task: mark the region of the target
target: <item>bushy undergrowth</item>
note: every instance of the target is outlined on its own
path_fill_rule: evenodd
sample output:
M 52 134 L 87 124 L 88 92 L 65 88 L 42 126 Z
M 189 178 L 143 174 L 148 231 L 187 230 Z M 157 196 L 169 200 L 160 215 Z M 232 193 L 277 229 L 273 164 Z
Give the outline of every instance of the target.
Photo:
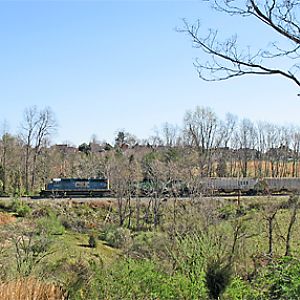
M 271 263 L 264 269 L 262 269 L 259 275 L 256 279 L 253 286 L 259 292 L 259 296 L 255 299 L 274 299 L 291 300 L 295 300 L 300 298 L 300 260 L 289 257 L 284 257 L 280 259 L 275 260 Z
M 165 233 L 159 232 L 155 232 L 147 231 L 145 232 L 135 233 L 132 238 L 132 241 L 128 250 L 128 254 L 133 258 L 137 258 L 150 259 L 154 257 L 162 257 L 169 254 L 166 253 L 166 245 L 169 241 Z
M 119 226 L 118 211 L 116 206 L 89 205 L 74 203 L 26 204 L 30 210 L 22 216 L 16 212 L 24 203 L 13 201 L 0 207 L 12 215 L 18 214 L 13 223 L 1 225 L 0 254 L 6 259 L 0 259 L 1 279 L 6 280 L 17 276 L 33 276 L 58 282 L 67 290 L 72 300 L 157 299 L 201 299 L 206 300 L 211 299 L 236 300 L 299 299 L 300 291 L 300 264 L 298 260 L 296 229 L 291 232 L 291 254 L 295 257 L 279 259 L 284 255 L 284 241 L 295 204 L 292 199 L 279 202 L 271 208 L 267 202 L 260 204 L 257 200 L 242 203 L 238 205 L 233 201 L 223 201 L 199 198 L 192 201 L 179 202 L 176 207 L 166 202 L 161 202 L 159 209 L 160 221 L 154 226 L 151 217 L 155 213 L 147 213 L 150 206 L 146 203 L 140 206 L 140 218 L 137 223 L 137 215 L 131 213 L 131 222 L 125 221 L 123 227 Z M 273 231 L 273 256 L 264 254 L 268 250 L 270 217 L 275 210 L 279 210 L 275 216 Z M 295 220 L 295 228 L 299 229 L 299 223 Z
M 19 217 L 23 217 L 27 216 L 31 212 L 31 208 L 30 207 L 26 202 L 22 201 L 21 200 L 17 198 L 18 199 L 14 199 L 11 204 L 11 211 L 15 212 Z
M 225 263 L 223 262 L 219 259 L 212 259 L 208 260 L 207 265 L 205 272 L 205 283 L 208 290 L 209 297 L 213 300 L 219 300 L 222 295 L 226 289 L 230 282 L 232 274 L 231 266 L 229 263 Z
M 59 219 L 54 213 L 51 213 L 47 216 L 42 217 L 36 221 L 36 230 L 37 234 L 57 235 L 59 235 L 64 234 L 65 230 L 64 226 L 61 223 Z
M 155 265 L 152 261 L 146 260 L 128 260 L 116 265 L 110 275 L 111 280 L 106 280 L 104 287 L 106 294 L 103 299 L 159 299 L 163 300 L 180 299 L 191 299 L 193 286 L 189 280 L 183 274 L 175 272 L 173 275 L 168 274 L 160 270 L 159 266 Z M 200 299 L 205 297 L 205 290 L 199 290 L 198 293 L 194 299 Z
M 129 230 L 125 228 L 119 227 L 115 225 L 108 224 L 103 227 L 100 232 L 99 237 L 101 240 L 105 241 L 108 245 L 113 247 L 120 248 L 126 244 L 130 239 L 130 230 Z
M 259 297 L 260 292 L 254 289 L 250 284 L 250 283 L 244 280 L 240 277 L 236 276 L 232 278 L 231 282 L 223 296 L 223 300 L 252 300 L 257 299 L 263 300 L 263 298 L 259 298 L 260 296 Z
M 192 284 L 184 275 L 179 272 L 173 274 L 169 274 L 161 270 L 159 266 L 152 261 L 148 260 L 143 260 L 123 259 L 112 265 L 109 269 L 102 268 L 96 265 L 95 262 L 83 262 L 78 261 L 76 265 L 70 263 L 64 272 L 68 270 L 68 274 L 74 274 L 69 277 L 67 284 L 71 299 L 82 300 L 105 300 L 109 299 L 113 300 L 152 299 L 168 300 L 177 299 L 187 300 L 196 299 L 206 299 L 206 292 L 204 288 L 199 289 Z M 197 293 L 194 292 L 196 287 Z
M 75 216 L 69 215 L 67 216 L 60 216 L 60 218 L 59 218 L 61 223 L 64 227 L 66 230 L 70 230 L 79 233 L 87 233 L 90 228 L 88 225 L 88 222 L 84 219 L 79 218 Z

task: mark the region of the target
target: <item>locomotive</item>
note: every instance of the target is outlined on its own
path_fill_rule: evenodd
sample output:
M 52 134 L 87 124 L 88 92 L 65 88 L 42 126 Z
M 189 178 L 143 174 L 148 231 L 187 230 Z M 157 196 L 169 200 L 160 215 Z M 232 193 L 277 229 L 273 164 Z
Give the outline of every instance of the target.
M 45 189 L 40 192 L 40 197 L 74 197 L 78 196 L 89 197 L 101 197 L 109 195 L 110 191 L 109 186 L 109 180 L 106 178 L 53 178 L 47 185 L 46 183 Z

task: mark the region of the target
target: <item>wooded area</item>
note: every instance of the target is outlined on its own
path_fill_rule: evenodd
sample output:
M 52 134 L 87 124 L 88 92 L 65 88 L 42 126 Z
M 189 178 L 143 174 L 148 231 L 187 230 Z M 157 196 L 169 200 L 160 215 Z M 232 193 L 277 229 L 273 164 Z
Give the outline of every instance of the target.
M 111 145 L 105 142 L 100 142 L 94 137 L 93 141 L 83 143 L 77 147 L 67 144 L 51 145 L 51 136 L 57 129 L 54 113 L 49 108 L 38 110 L 35 106 L 25 110 L 24 119 L 21 124 L 21 132 L 17 135 L 10 134 L 4 127 L 0 143 L 0 176 L 1 190 L 3 194 L 16 194 L 21 195 L 38 193 L 51 178 L 66 177 L 105 177 L 110 179 L 112 189 L 116 190 L 121 189 L 127 190 L 133 183 L 146 181 L 159 182 L 166 185 L 175 182 L 182 182 L 193 189 L 197 184 L 197 178 L 202 176 L 221 177 L 300 177 L 300 128 L 293 126 L 281 126 L 264 122 L 255 123 L 248 119 L 239 120 L 236 116 L 228 113 L 224 119 L 220 119 L 210 108 L 198 107 L 185 113 L 183 123 L 180 127 L 166 123 L 162 125 L 160 130 L 144 141 L 127 132 L 121 131 L 116 134 L 115 143 Z

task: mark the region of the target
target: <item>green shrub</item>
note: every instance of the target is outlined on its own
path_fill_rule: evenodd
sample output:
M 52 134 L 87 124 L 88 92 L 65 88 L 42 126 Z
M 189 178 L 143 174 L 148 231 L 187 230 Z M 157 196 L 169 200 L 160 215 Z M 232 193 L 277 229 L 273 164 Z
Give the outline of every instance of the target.
M 249 210 L 255 211 L 259 211 L 263 210 L 263 204 L 259 202 L 251 202 L 250 204 L 249 202 L 248 209 Z
M 209 296 L 212 299 L 220 299 L 225 290 L 230 283 L 231 277 L 231 268 L 228 264 L 224 264 L 218 259 L 212 259 L 207 262 L 207 267 L 205 273 L 205 283 L 208 290 Z
M 113 247 L 120 248 L 122 247 L 129 241 L 130 237 L 130 231 L 127 229 L 113 225 L 108 225 L 103 228 L 99 236 L 100 239 L 105 241 L 108 245 Z
M 256 299 L 271 299 L 294 300 L 299 299 L 300 291 L 300 281 L 299 277 L 300 271 L 300 264 L 299 260 L 289 257 L 285 257 L 275 261 L 262 271 L 259 275 L 255 280 L 254 284 L 254 288 L 258 291 L 260 291 L 260 297 Z
M 13 200 L 11 204 L 11 210 L 16 213 L 19 217 L 24 217 L 28 215 L 31 211 L 31 209 L 29 205 L 23 201 L 21 201 L 21 200 L 17 198 Z
M 245 215 L 245 208 L 242 206 L 238 207 L 235 205 L 231 204 L 227 204 L 218 209 L 218 217 L 221 219 L 227 220 L 232 218 L 241 216 Z
M 34 218 L 48 217 L 51 213 L 54 213 L 52 209 L 48 206 L 40 206 L 38 207 L 33 209 L 31 213 L 31 216 Z
M 165 247 L 165 243 L 167 239 L 165 234 L 157 232 L 140 232 L 133 237 L 132 243 L 129 250 L 131 257 L 142 258 L 146 258 L 151 259 L 152 256 L 161 251 L 164 251 Z
M 228 220 L 230 218 L 234 217 L 236 214 L 236 206 L 231 204 L 227 204 L 229 205 L 225 205 L 219 209 L 218 210 L 218 215 L 220 219 L 223 219 Z
M 89 240 L 88 241 L 89 247 L 94 248 L 96 248 L 97 244 L 97 241 L 94 234 L 90 234 L 89 236 Z
M 138 299 L 143 299 L 178 300 L 205 299 L 205 291 L 203 288 L 195 297 L 191 297 L 193 287 L 187 277 L 179 273 L 172 274 L 172 276 L 162 271 L 161 268 L 152 261 L 148 260 L 134 260 L 130 259 L 126 261 L 119 262 L 113 266 L 107 278 L 100 283 L 103 295 L 104 296 L 98 299 L 121 299 L 125 300 Z
M 31 211 L 31 208 L 27 205 L 21 205 L 16 211 L 18 215 L 18 216 L 23 217 L 27 216 Z
M 39 266 L 44 258 L 50 254 L 49 250 L 52 242 L 48 237 L 44 236 L 40 236 L 38 237 L 31 233 L 29 234 L 19 236 L 15 239 L 13 241 L 15 248 L 15 256 L 16 270 L 19 275 L 26 276 L 30 275 L 33 271 L 35 269 Z
M 99 276 L 98 276 L 90 262 L 84 257 L 70 257 L 68 254 L 59 260 L 47 262 L 45 268 L 46 276 L 49 276 L 50 278 L 54 278 L 62 284 L 66 290 L 69 296 L 68 300 L 69 299 L 76 300 L 97 300 L 104 299 L 101 294 L 97 293 L 98 287 L 92 285 L 94 281 L 98 280 Z M 99 273 L 101 268 L 99 263 L 98 265 Z M 102 280 L 106 277 L 102 276 L 101 278 Z
M 89 229 L 87 222 L 79 217 L 69 216 L 60 216 L 60 218 L 59 219 L 63 227 L 68 230 L 71 230 L 78 233 L 87 233 Z
M 11 203 L 12 205 L 11 201 L 5 201 L 1 200 L 0 203 L 0 211 L 4 212 L 8 212 L 11 211 Z
M 54 213 L 50 213 L 50 215 L 41 218 L 37 221 L 36 228 L 38 234 L 58 235 L 64 234 L 65 230 L 64 226 L 61 223 L 59 219 Z
M 257 291 L 254 290 L 250 284 L 250 283 L 243 280 L 239 277 L 234 277 L 231 282 L 223 296 L 223 299 L 234 300 L 249 300 L 258 299 L 258 295 Z
M 205 290 L 198 294 L 196 298 L 191 298 L 189 290 L 193 288 L 186 277 L 178 273 L 171 275 L 164 272 L 153 261 L 147 260 L 135 260 L 131 259 L 125 260 L 119 260 L 107 269 L 98 261 L 92 260 L 86 260 L 82 258 L 63 259 L 55 266 L 53 266 L 52 275 L 56 276 L 68 291 L 71 300 L 93 300 L 97 299 L 102 300 L 106 299 L 115 300 L 149 299 L 172 300 L 178 300 L 205 299 Z

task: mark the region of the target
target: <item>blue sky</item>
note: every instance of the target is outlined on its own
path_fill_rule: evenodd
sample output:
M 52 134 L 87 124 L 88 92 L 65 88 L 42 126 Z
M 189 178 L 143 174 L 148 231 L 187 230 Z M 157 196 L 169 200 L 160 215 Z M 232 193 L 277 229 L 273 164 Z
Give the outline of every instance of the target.
M 0 122 L 7 121 L 11 132 L 17 133 L 25 107 L 36 105 L 41 108 L 49 106 L 54 112 L 59 125 L 58 132 L 53 138 L 53 142 L 60 143 L 66 141 L 78 144 L 84 141 L 88 142 L 93 134 L 97 134 L 98 139 L 112 141 L 118 129 L 124 129 L 143 139 L 153 134 L 153 129 L 165 122 L 181 125 L 186 110 L 192 109 L 197 105 L 210 107 L 221 117 L 230 112 L 240 117 L 283 124 L 292 123 L 299 126 L 300 99 L 296 96 L 299 91 L 294 84 L 279 77 L 245 77 L 224 82 L 208 83 L 200 80 L 193 66 L 194 58 L 203 55 L 191 46 L 191 41 L 183 34 L 174 29 L 182 26 L 182 17 L 192 22 L 200 18 L 204 30 L 211 28 L 218 28 L 221 36 L 226 37 L 237 31 L 242 45 L 265 46 L 266 42 L 273 35 L 270 31 L 249 19 L 237 19 L 224 16 L 212 11 L 206 1 L 115 1 L 51 1 L 13 1 L 0 1 Z

